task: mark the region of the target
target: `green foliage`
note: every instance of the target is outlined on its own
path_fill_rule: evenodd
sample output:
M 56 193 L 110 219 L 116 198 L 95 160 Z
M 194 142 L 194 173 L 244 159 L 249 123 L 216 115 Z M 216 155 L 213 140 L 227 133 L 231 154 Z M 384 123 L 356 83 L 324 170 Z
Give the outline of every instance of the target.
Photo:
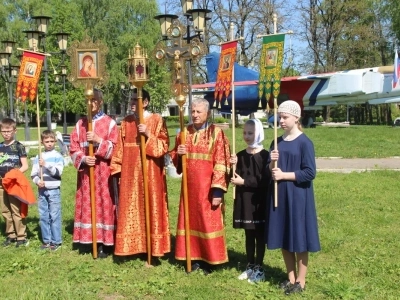
M 218 117 L 214 118 L 213 122 L 216 123 L 226 123 L 230 120 L 228 120 L 222 117 Z
M 179 124 L 180 122 L 180 117 L 178 116 L 168 116 L 166 117 L 165 117 L 167 124 L 172 124 L 170 125 Z M 189 120 L 188 116 L 184 116 L 184 122 L 186 125 L 189 121 Z
M 45 47 L 45 51 L 53 54 L 48 60 L 49 103 L 53 115 L 64 111 L 64 97 L 62 85 L 55 84 L 54 71 L 61 73 L 60 66 L 63 62 L 70 69 L 70 58 L 66 55 L 55 54 L 59 51 L 54 33 L 63 31 L 70 33 L 69 40 L 69 46 L 74 41 L 81 41 L 86 32 L 95 40 L 99 39 L 106 43 L 109 50 L 106 69 L 110 76 L 110 81 L 104 89 L 107 96 L 106 103 L 117 104 L 121 101 L 119 83 L 127 81 L 127 58 L 133 51 L 134 46 L 138 43 L 150 54 L 160 36 L 158 22 L 153 17 L 158 13 L 157 0 L 116 0 L 112 1 L 104 0 L 49 0 L 44 2 L 37 0 L 18 0 L 14 1 L 3 1 L 0 11 L 0 29 L 0 36 L 1 40 L 12 39 L 17 42 L 17 47 L 27 48 L 27 39 L 22 31 L 37 28 L 30 16 L 45 15 L 51 17 L 45 44 L 40 45 Z M 167 70 L 163 67 L 151 65 L 151 82 L 147 85 L 152 95 L 152 109 L 157 112 L 162 112 L 171 96 L 170 81 Z M 66 112 L 81 114 L 86 112 L 86 105 L 82 89 L 75 89 L 66 81 Z M 43 73 L 39 86 L 39 104 L 40 114 L 44 117 L 46 108 L 45 82 Z M 8 95 L 4 85 L 0 85 L 0 107 L 8 107 Z M 36 106 L 28 106 L 29 114 L 36 114 Z M 17 57 L 13 54 L 12 59 L 14 65 L 17 61 Z
M 151 72 L 152 76 L 150 82 L 144 87 L 149 91 L 151 98 L 150 105 L 150 110 L 154 112 L 161 113 L 166 107 L 172 97 L 171 84 L 170 75 L 168 71 L 165 66 L 159 66 L 155 64 L 151 64 Z
M 386 0 L 388 1 L 383 1 L 382 5 L 384 9 L 384 13 L 389 17 L 391 29 L 395 36 L 397 41 L 397 45 L 399 45 L 400 37 L 400 5 L 399 1 L 395 0 Z

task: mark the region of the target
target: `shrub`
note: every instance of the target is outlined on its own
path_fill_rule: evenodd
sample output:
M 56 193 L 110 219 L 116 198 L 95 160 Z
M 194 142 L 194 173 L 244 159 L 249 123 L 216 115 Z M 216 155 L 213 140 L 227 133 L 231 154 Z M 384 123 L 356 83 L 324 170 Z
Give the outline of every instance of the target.
M 165 121 L 169 123 L 174 123 L 179 124 L 180 122 L 179 116 L 168 116 L 164 117 Z M 189 121 L 189 120 L 188 116 L 184 116 L 184 122 L 186 125 Z
M 215 118 L 214 119 L 214 123 L 227 123 L 228 121 L 228 120 L 222 117 L 217 117 Z

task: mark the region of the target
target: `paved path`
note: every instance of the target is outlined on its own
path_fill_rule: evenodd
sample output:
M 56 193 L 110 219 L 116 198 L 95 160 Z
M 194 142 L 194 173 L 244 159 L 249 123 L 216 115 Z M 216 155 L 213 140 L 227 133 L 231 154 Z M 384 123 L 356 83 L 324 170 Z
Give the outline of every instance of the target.
M 340 172 L 344 173 L 369 171 L 387 169 L 393 170 L 400 171 L 400 157 L 390 157 L 392 158 L 370 159 L 360 159 L 358 158 L 354 159 L 332 158 L 317 158 L 316 160 L 317 170 L 324 172 Z

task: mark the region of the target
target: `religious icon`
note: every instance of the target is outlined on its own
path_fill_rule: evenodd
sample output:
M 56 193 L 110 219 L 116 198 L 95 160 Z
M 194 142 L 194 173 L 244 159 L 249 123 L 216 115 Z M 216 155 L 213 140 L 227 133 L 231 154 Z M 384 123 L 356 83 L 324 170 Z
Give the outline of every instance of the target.
M 24 72 L 24 75 L 29 77 L 33 77 L 35 74 L 37 66 L 37 64 L 33 62 L 27 62 Z
M 175 50 L 173 54 L 168 52 L 166 54 L 170 57 L 174 57 L 174 61 L 173 65 L 174 69 L 174 81 L 175 83 L 179 83 L 181 79 L 181 72 L 182 68 L 181 57 L 189 51 L 186 50 L 182 52 L 179 50 Z
M 194 46 L 191 51 L 191 54 L 194 56 L 198 56 L 200 53 L 200 47 L 198 46 Z
M 155 57 L 156 55 L 156 59 L 160 60 L 164 58 L 165 57 L 165 53 L 162 49 L 158 49 L 160 50 L 157 50 Z
M 277 63 L 278 49 L 274 48 L 276 49 L 268 49 L 266 55 L 266 65 L 269 66 L 276 66 Z
M 172 30 L 171 35 L 176 38 L 177 37 L 179 37 L 181 33 L 181 31 L 179 27 L 174 27 Z
M 77 77 L 89 77 L 96 78 L 97 76 L 97 70 L 96 66 L 97 64 L 97 54 L 96 50 L 91 52 L 78 52 L 79 76 Z
M 223 63 L 222 70 L 226 70 L 230 68 L 231 54 L 229 54 L 224 56 L 223 57 Z
M 143 62 L 141 61 L 140 60 L 136 66 L 136 79 L 143 79 L 145 75 L 145 67 L 143 66 Z

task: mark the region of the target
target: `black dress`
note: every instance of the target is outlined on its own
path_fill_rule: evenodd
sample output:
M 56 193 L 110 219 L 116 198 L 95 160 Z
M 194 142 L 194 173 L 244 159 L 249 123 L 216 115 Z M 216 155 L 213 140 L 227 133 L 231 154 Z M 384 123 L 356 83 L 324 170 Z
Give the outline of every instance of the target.
M 244 179 L 244 185 L 240 186 L 236 186 L 236 190 L 234 202 L 233 221 L 233 228 L 254 229 L 261 229 L 265 226 L 266 214 L 266 200 L 270 178 L 269 171 L 267 174 L 267 163 L 269 156 L 269 152 L 264 149 L 255 154 L 250 154 L 245 150 L 240 151 L 237 155 L 237 164 L 236 173 Z

